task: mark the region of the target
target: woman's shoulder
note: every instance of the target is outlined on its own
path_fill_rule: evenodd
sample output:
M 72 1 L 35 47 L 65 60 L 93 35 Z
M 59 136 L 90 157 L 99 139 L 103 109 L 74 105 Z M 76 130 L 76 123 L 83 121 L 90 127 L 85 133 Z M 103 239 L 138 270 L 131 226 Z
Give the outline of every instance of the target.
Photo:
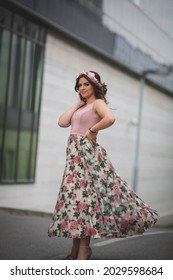
M 96 99 L 94 103 L 93 110 L 97 115 L 101 116 L 102 112 L 106 112 L 108 111 L 108 107 L 104 100 L 100 99 Z
M 104 100 L 100 99 L 96 99 L 94 102 L 94 108 L 103 107 L 107 107 L 107 105 Z

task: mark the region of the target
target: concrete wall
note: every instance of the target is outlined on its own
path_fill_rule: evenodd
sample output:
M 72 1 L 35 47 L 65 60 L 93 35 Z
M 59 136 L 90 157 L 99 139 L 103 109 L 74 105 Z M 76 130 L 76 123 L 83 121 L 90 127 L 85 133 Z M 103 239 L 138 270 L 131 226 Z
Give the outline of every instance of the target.
M 103 21 L 104 25 L 108 27 L 112 31 L 122 36 L 134 47 L 144 51 L 157 61 L 163 63 L 173 63 L 173 54 L 172 50 L 173 46 L 173 42 L 170 37 L 172 36 L 172 1 L 167 0 L 163 1 L 160 0 L 156 1 L 137 1 L 140 5 L 134 5 L 133 1 L 123 0 L 125 1 L 117 0 L 103 0 Z
M 77 72 L 84 70 L 94 70 L 99 72 L 103 80 L 108 86 L 108 91 L 109 107 L 115 109 L 114 113 L 117 119 L 116 123 L 112 127 L 100 132 L 98 142 L 105 147 L 111 160 L 119 174 L 131 184 L 132 179 L 136 133 L 136 127 L 132 123 L 133 119 L 137 117 L 137 112 L 139 92 L 139 81 L 132 77 L 122 72 L 112 65 L 103 60 L 99 59 L 92 53 L 78 45 L 73 44 L 60 38 L 55 33 L 51 33 L 47 36 L 43 86 L 43 91 L 41 109 L 39 138 L 36 177 L 36 182 L 34 185 L 8 186 L 1 187 L 0 191 L 3 197 L 0 201 L 1 206 L 52 212 L 56 201 L 57 194 L 61 180 L 65 162 L 65 152 L 67 140 L 70 130 L 69 128 L 63 129 L 57 126 L 56 121 L 58 116 L 65 110 L 74 104 L 78 95 L 74 90 L 74 84 Z M 173 178 L 172 172 L 173 160 L 172 154 L 173 150 L 172 132 L 173 126 L 173 99 L 161 92 L 146 85 L 145 90 L 143 117 L 143 123 L 140 159 L 140 172 L 138 193 L 143 199 L 157 209 L 162 214 L 173 212 L 173 190 L 172 186 Z

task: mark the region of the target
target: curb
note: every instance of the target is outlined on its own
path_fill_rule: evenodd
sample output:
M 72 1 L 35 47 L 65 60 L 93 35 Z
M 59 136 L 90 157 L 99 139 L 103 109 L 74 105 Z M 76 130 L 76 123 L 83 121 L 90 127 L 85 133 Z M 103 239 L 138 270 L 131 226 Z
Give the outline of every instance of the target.
M 161 227 L 173 227 L 173 213 L 169 213 L 171 212 L 164 214 L 160 216 L 158 221 L 156 225 L 156 226 Z
M 41 211 L 30 210 L 20 209 L 8 208 L 4 207 L 0 207 L 0 215 L 5 214 L 14 215 L 27 216 L 31 216 L 47 218 L 51 218 L 53 213 L 49 213 Z

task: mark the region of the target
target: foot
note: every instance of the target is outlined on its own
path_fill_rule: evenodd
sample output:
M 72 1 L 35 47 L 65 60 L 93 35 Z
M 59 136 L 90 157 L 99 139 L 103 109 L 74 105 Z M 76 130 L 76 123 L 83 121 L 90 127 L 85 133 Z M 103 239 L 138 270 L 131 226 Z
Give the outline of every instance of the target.
M 78 252 L 78 248 L 74 248 L 76 249 L 72 249 L 71 253 L 68 255 L 66 257 L 67 260 L 76 260 L 77 258 Z
M 90 259 L 91 255 L 92 255 L 92 251 L 90 247 L 88 246 L 80 246 L 79 251 L 77 258 L 77 260 L 86 260 Z
M 66 256 L 66 260 L 75 260 L 76 259 L 76 255 L 75 257 L 71 254 L 70 254 Z

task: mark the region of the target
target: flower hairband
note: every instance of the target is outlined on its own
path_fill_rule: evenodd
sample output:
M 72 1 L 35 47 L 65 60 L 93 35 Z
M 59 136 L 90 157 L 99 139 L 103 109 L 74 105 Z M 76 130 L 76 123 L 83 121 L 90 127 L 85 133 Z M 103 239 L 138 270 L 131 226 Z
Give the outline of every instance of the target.
M 78 73 L 76 77 L 77 78 L 82 75 L 84 74 L 85 75 L 89 77 L 92 81 L 96 83 L 100 86 L 101 86 L 100 82 L 97 80 L 94 73 L 89 71 L 82 71 Z

